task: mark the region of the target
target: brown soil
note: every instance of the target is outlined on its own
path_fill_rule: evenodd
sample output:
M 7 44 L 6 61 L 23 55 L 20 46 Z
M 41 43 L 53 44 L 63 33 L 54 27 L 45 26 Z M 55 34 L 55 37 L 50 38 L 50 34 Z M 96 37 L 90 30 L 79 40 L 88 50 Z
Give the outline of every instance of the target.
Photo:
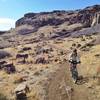
M 47 100 L 69 100 L 68 96 L 66 91 L 63 90 L 66 88 L 61 89 L 59 88 L 61 83 L 61 85 L 63 85 L 63 81 L 65 81 L 67 87 L 68 86 L 69 86 L 73 88 L 73 91 L 71 93 L 71 99 L 70 100 L 89 100 L 91 99 L 88 99 L 92 97 L 89 95 L 89 91 L 88 90 L 85 86 L 85 84 L 78 85 L 73 83 L 71 79 L 70 72 L 68 66 L 70 66 L 66 63 L 62 64 L 61 64 L 58 71 L 57 71 L 55 75 L 51 81 L 48 87 L 48 96 Z M 91 100 L 94 100 L 92 98 Z

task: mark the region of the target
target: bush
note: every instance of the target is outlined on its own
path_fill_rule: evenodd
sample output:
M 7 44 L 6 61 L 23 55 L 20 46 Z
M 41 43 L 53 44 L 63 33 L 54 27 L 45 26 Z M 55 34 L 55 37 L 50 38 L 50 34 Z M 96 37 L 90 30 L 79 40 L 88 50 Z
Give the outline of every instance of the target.
M 4 94 L 0 93 L 0 100 L 8 100 L 6 96 Z
M 77 45 L 74 43 L 71 45 L 75 47 Z
M 89 43 L 88 42 L 87 46 L 91 47 L 95 45 L 93 43 Z
M 81 47 L 81 44 L 77 44 L 77 48 Z
M 0 51 L 0 59 L 2 59 L 6 57 L 10 57 L 12 55 L 6 51 Z

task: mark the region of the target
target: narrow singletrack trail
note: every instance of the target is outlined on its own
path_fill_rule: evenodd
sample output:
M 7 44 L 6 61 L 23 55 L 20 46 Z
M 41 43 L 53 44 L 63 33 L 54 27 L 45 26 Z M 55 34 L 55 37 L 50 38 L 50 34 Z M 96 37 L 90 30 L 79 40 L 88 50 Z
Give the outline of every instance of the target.
M 87 87 L 86 88 L 85 84 L 78 85 L 73 83 L 72 79 L 70 74 L 69 67 L 68 63 L 63 63 L 59 65 L 59 71 L 58 69 L 54 77 L 53 78 L 50 82 L 47 90 L 48 94 L 47 100 L 92 100 Z M 71 93 L 71 99 L 69 99 L 66 90 L 65 92 L 65 88 L 60 89 L 60 87 L 59 89 L 60 85 L 63 85 L 63 81 L 65 81 L 66 86 L 69 86 L 73 88 L 73 91 Z

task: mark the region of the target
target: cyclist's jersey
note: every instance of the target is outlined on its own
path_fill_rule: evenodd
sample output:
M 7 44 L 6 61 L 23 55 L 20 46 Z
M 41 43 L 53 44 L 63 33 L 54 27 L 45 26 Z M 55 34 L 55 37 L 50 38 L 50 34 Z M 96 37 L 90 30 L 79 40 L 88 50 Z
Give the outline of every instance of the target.
M 69 55 L 69 60 L 68 58 L 69 62 L 74 63 L 76 64 L 80 62 L 80 59 L 78 55 L 77 56 L 73 55 L 73 53 Z

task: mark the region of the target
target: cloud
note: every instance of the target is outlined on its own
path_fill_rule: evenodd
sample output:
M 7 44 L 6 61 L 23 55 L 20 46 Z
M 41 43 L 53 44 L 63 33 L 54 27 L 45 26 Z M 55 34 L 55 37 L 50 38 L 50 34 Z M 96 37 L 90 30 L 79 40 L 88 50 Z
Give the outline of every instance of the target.
M 15 27 L 15 22 L 16 20 L 8 18 L 0 18 L 0 30 L 9 30 L 11 28 Z

